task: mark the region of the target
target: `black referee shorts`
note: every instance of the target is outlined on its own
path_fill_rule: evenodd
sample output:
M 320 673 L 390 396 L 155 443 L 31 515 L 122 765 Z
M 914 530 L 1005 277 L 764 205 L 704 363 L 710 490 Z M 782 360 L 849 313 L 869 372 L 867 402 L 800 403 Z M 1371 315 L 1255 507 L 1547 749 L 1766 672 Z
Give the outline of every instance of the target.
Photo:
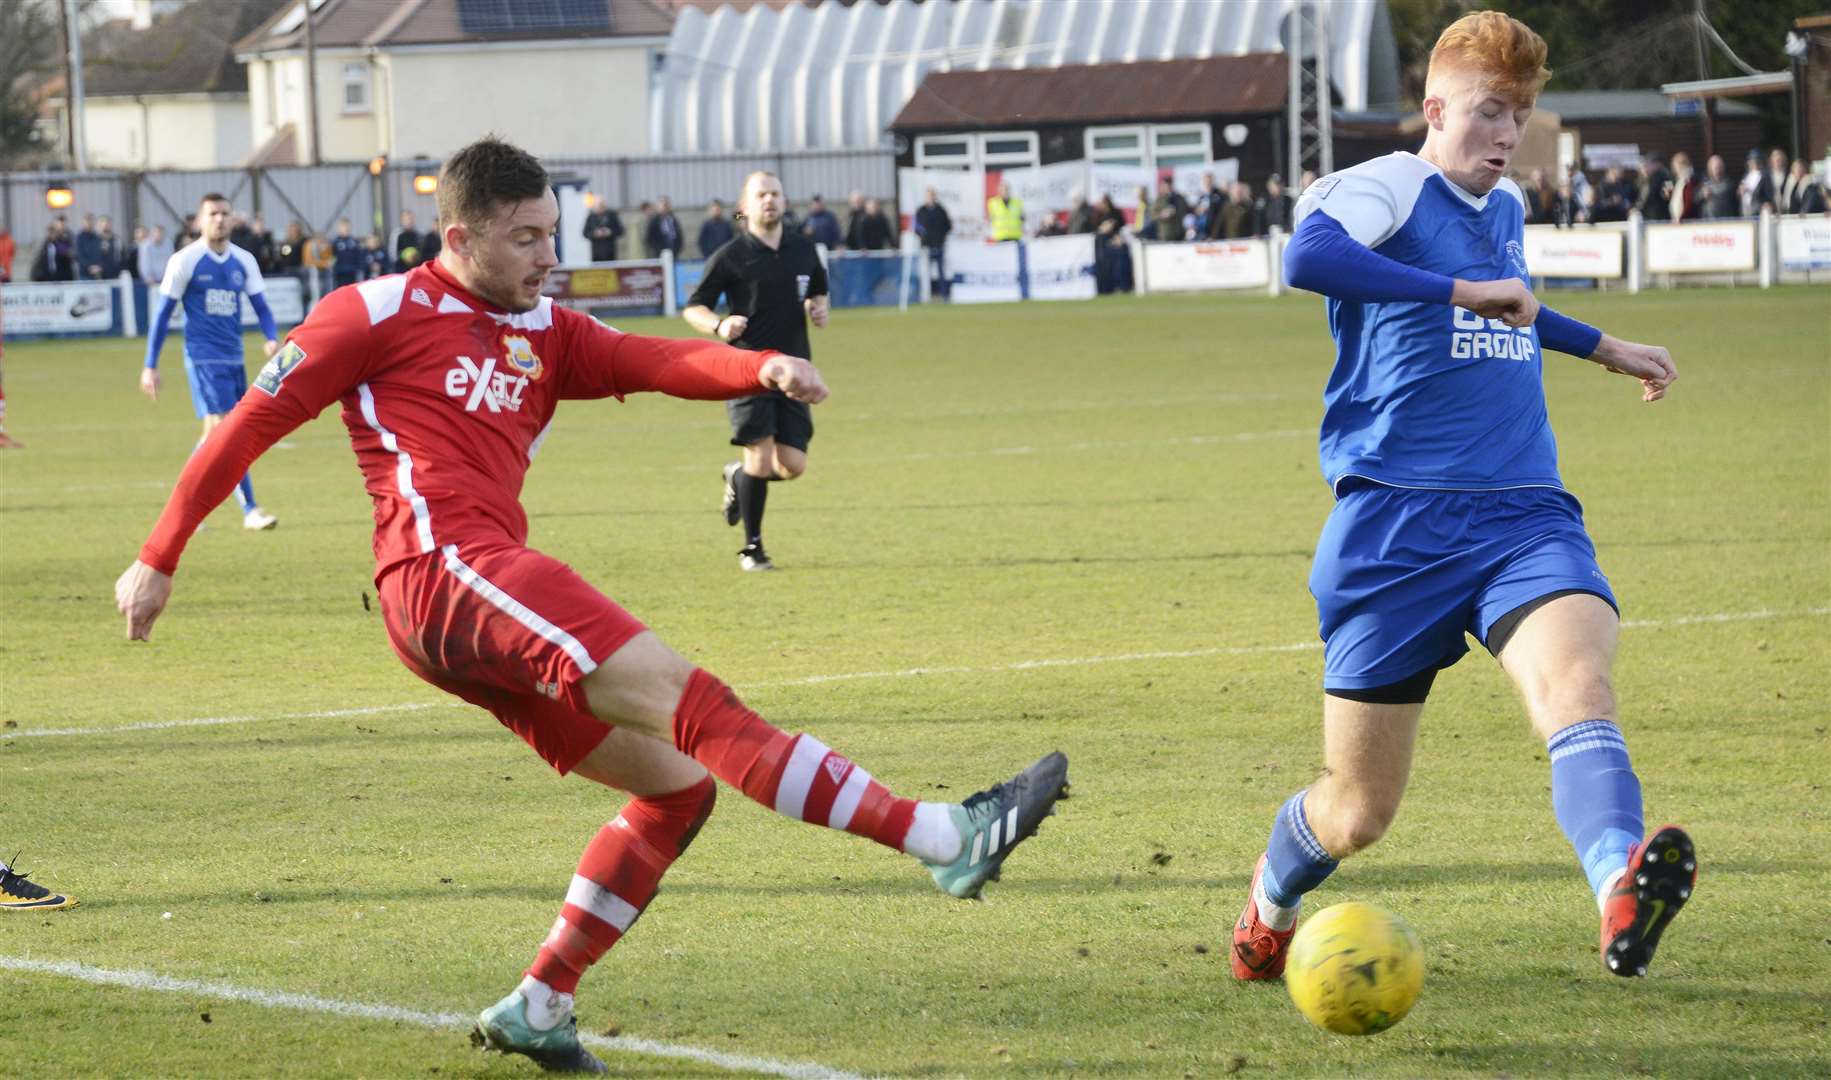
M 808 404 L 792 400 L 779 391 L 729 400 L 725 404 L 734 431 L 729 442 L 736 446 L 747 446 L 772 437 L 778 444 L 806 452 L 814 431 L 811 409 Z

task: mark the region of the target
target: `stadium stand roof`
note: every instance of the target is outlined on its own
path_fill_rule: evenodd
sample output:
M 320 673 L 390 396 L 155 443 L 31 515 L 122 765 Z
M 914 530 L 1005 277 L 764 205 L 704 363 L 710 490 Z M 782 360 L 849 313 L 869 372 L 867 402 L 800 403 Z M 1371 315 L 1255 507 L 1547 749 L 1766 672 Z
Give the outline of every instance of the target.
M 1552 91 L 1540 93 L 1536 107 L 1556 113 L 1567 123 L 1603 119 L 1647 119 L 1674 116 L 1673 100 L 1657 89 L 1633 90 Z M 1738 102 L 1723 101 L 1716 106 L 1720 115 L 1753 115 L 1759 110 Z
M 651 146 L 656 153 L 716 153 L 784 149 L 866 149 L 887 145 L 887 127 L 932 72 L 1043 69 L 1282 52 L 1283 30 L 1294 0 L 1263 0 L 1253 3 L 1202 3 L 1186 0 L 890 0 L 877 3 L 753 3 L 740 6 L 676 0 L 677 17 L 651 93 Z M 1398 101 L 1397 53 L 1385 0 L 1336 0 L 1328 5 L 1332 80 L 1340 104 L 1351 112 Z M 1135 82 L 1122 90 L 1136 97 L 1144 88 Z
M 1288 62 L 1282 53 L 1259 53 L 1250 55 L 1012 70 L 931 72 L 889 126 L 896 131 L 951 130 L 1062 123 L 1169 120 L 1232 114 L 1259 114 L 1284 109 L 1288 94 Z
M 662 37 L 674 26 L 675 0 L 313 0 L 313 27 L 317 48 L 376 47 L 604 37 Z M 242 55 L 298 50 L 304 47 L 302 10 L 305 0 L 287 3 L 235 45 Z

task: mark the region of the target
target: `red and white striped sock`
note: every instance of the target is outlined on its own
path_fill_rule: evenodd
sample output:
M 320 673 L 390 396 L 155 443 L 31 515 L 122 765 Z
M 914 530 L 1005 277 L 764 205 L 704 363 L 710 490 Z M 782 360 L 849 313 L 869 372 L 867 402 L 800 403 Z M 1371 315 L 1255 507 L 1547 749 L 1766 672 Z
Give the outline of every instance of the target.
M 633 799 L 586 845 L 560 914 L 526 974 L 560 994 L 573 994 L 582 974 L 615 944 L 651 901 L 666 870 L 688 846 L 712 810 L 716 795 L 716 784 L 709 775 L 691 787 L 672 794 Z
M 808 734 L 791 735 L 771 725 L 745 706 L 725 684 L 702 669 L 694 670 L 674 715 L 675 746 L 755 801 L 786 816 L 863 836 L 899 851 L 906 851 L 919 806 L 916 800 L 897 798 L 870 774 Z M 910 851 L 925 859 L 929 852 Z

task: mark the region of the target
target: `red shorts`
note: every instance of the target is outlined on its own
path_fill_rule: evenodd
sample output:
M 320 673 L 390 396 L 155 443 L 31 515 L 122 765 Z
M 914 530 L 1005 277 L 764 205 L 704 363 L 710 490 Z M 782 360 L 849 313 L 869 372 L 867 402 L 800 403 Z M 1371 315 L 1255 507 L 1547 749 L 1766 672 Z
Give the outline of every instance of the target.
M 425 681 L 489 711 L 564 775 L 577 765 L 611 729 L 590 713 L 581 680 L 645 626 L 561 562 L 525 547 L 505 546 L 462 551 L 449 545 L 388 568 L 376 584 L 390 642 L 403 664 Z

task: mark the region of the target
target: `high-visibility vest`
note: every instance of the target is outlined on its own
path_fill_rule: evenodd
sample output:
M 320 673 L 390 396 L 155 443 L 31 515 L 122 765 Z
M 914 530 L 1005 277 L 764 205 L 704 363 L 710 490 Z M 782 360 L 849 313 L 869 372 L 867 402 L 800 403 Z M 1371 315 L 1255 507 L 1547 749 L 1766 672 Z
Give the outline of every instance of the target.
M 1008 200 L 993 197 L 987 200 L 987 212 L 992 240 L 998 241 L 1013 241 L 1022 239 L 1024 230 L 1023 205 L 1020 199 L 1012 198 Z

